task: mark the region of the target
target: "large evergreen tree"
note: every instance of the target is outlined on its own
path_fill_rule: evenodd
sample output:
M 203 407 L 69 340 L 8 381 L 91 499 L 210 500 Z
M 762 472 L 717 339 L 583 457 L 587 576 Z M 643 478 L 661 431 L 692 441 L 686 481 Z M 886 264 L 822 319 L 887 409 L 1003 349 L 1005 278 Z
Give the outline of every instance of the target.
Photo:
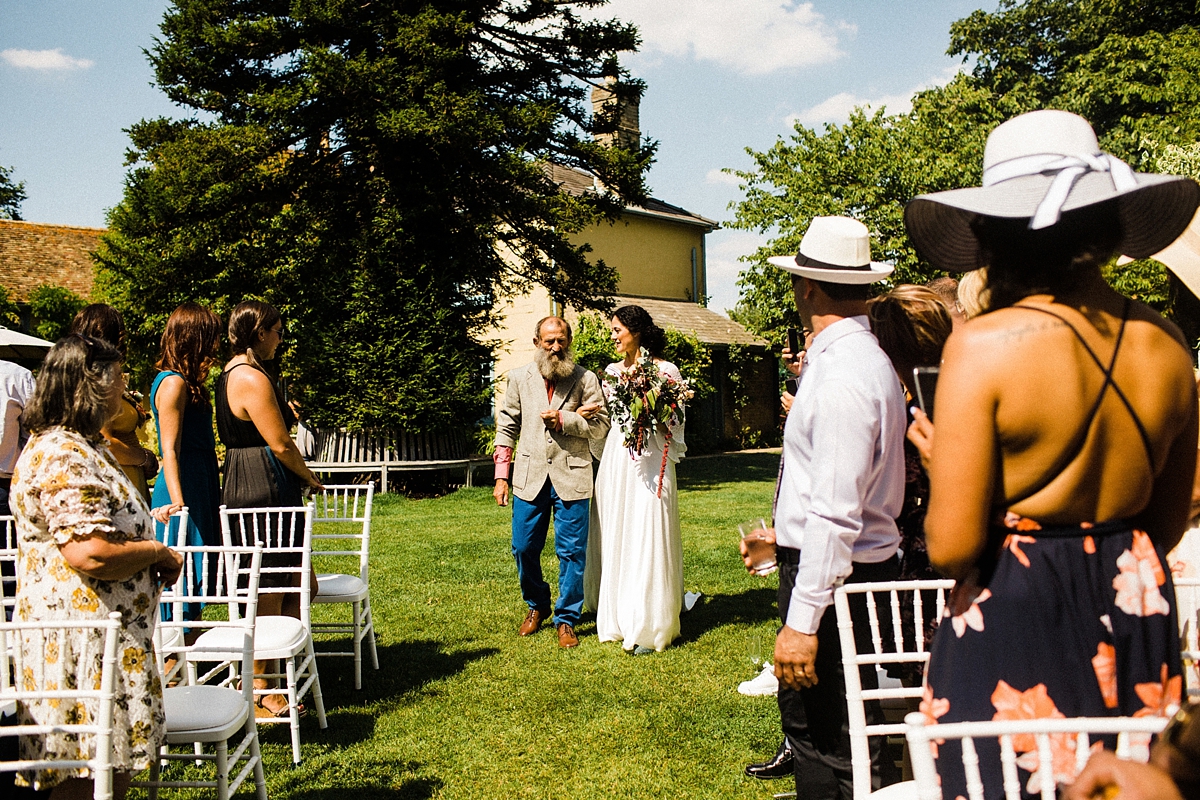
M 161 89 L 193 115 L 182 120 L 150 119 L 132 126 L 126 196 L 113 211 L 99 256 L 101 290 L 125 313 L 140 353 L 151 354 L 166 317 L 178 302 L 197 299 L 224 313 L 244 297 L 261 297 L 281 308 L 289 329 L 285 372 L 317 425 L 437 431 L 477 419 L 488 397 L 480 373 L 491 352 L 484 338 L 497 298 L 539 282 L 565 303 L 593 308 L 616 288 L 613 272 L 565 239 L 566 235 L 644 195 L 643 175 L 654 146 L 602 147 L 592 134 L 616 129 L 617 110 L 592 116 L 587 101 L 589 88 L 611 79 L 618 98 L 636 97 L 643 87 L 621 70 L 616 56 L 637 46 L 636 31 L 622 22 L 584 22 L 573 7 L 602 5 L 603 0 L 379 0 L 369 3 L 320 0 L 177 0 L 164 18 L 161 38 L 149 52 Z M 562 192 L 548 177 L 547 161 L 593 172 L 608 191 L 578 198 Z
M 893 282 L 923 282 L 939 274 L 918 258 L 905 232 L 901 215 L 906 201 L 919 194 L 979 184 L 986 133 L 1005 119 L 1036 108 L 1059 108 L 1079 113 L 1093 123 L 1103 148 L 1131 162 L 1136 168 L 1154 170 L 1165 153 L 1200 140 L 1200 14 L 1194 2 L 1106 0 L 1003 0 L 995 12 L 978 11 L 952 25 L 950 54 L 974 59 L 975 67 L 946 85 L 917 94 L 910 113 L 894 115 L 856 111 L 846 125 L 829 125 L 820 134 L 798 124 L 793 134 L 762 153 L 749 150 L 755 168 L 737 174 L 745 181 L 745 199 L 737 205 L 733 227 L 773 233 L 773 239 L 751 256 L 738 281 L 743 291 L 733 316 L 753 329 L 778 341 L 785 326 L 796 324 L 786 275 L 764 262 L 767 255 L 794 252 L 813 215 L 848 214 L 862 219 L 872 230 L 874 256 L 897 263 Z M 1167 276 L 1157 262 L 1139 262 L 1109 276 L 1120 290 L 1165 309 L 1168 304 Z
M 0 219 L 21 220 L 20 211 L 20 205 L 27 198 L 24 182 L 13 182 L 11 168 L 0 166 Z

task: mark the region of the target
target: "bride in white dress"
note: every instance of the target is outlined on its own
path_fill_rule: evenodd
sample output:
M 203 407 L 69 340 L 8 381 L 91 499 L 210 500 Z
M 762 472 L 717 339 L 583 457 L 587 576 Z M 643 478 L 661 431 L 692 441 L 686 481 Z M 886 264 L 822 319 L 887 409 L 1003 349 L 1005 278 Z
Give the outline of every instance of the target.
M 682 546 L 678 510 L 675 465 L 686 451 L 683 424 L 673 427 L 660 497 L 658 482 L 663 461 L 664 433 L 656 431 L 647 449 L 635 459 L 624 445 L 622 430 L 614 424 L 607 438 L 596 476 L 584 580 L 585 607 L 597 613 L 597 634 L 599 641 L 621 641 L 624 650 L 637 654 L 663 650 L 679 635 L 683 590 Z M 682 377 L 676 365 L 660 360 L 666 337 L 641 306 L 619 307 L 611 320 L 612 336 L 617 352 L 625 358 L 608 366 L 606 372 L 616 376 L 636 365 L 641 348 L 648 350 L 661 372 L 678 380 Z M 605 381 L 605 397 L 611 401 L 611 390 Z

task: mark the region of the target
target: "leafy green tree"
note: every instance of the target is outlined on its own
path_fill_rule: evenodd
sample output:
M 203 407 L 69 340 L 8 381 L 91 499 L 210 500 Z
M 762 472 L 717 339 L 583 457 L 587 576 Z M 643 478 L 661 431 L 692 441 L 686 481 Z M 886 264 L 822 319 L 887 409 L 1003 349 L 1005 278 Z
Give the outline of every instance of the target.
M 638 43 L 633 27 L 614 21 L 583 22 L 575 9 L 600 5 L 600 0 L 569 3 L 540 0 L 383 0 L 374 3 L 178 0 L 166 14 L 150 56 L 161 89 L 196 118 L 146 120 L 132 126 L 125 199 L 112 211 L 100 253 L 99 291 L 125 313 L 142 371 L 147 369 L 165 318 L 180 301 L 197 299 L 223 314 L 244 297 L 260 297 L 281 308 L 290 330 L 285 372 L 316 425 L 432 431 L 457 428 L 485 413 L 489 390 L 480 373 L 491 354 L 484 337 L 496 298 L 541 283 L 558 299 L 578 307 L 600 307 L 615 288 L 615 273 L 566 236 L 644 196 L 643 173 L 653 156 L 653 143 L 611 148 L 596 143 L 593 134 L 616 131 L 619 109 L 589 113 L 589 87 L 610 82 L 619 102 L 638 96 L 643 89 L 616 61 Z M 604 192 L 572 197 L 552 182 L 546 162 L 589 170 L 608 189 Z
M 24 182 L 13 182 L 12 177 L 12 172 L 11 168 L 0 166 L 0 219 L 21 220 L 20 211 L 20 206 L 27 197 Z
M 925 281 L 939 274 L 917 257 L 902 227 L 903 204 L 918 194 L 978 184 L 986 133 L 1001 121 L 1035 108 L 1059 108 L 1079 113 L 1094 124 L 1103 147 L 1142 169 L 1155 169 L 1159 150 L 1190 145 L 1200 139 L 1200 16 L 1194 2 L 1123 2 L 1119 0 L 1003 0 L 995 12 L 977 11 L 952 25 L 950 53 L 975 62 L 971 74 L 961 74 L 945 86 L 917 94 L 910 112 L 898 115 L 854 113 L 845 125 L 828 125 L 821 134 L 801 127 L 763 153 L 751 151 L 755 168 L 737 173 L 745 183 L 745 199 L 736 205 L 734 227 L 773 234 L 767 245 L 745 259 L 750 266 L 740 274 L 741 298 L 734 318 L 770 339 L 779 340 L 786 325 L 795 324 L 787 276 L 764 263 L 767 255 L 794 252 L 813 215 L 846 214 L 859 218 L 872 230 L 874 256 L 898 265 L 891 283 Z M 1109 279 L 1118 289 L 1163 309 L 1168 303 L 1167 278 L 1161 267 L 1149 261 L 1109 270 Z
M 0 325 L 14 330 L 20 327 L 21 321 L 21 315 L 20 310 L 17 304 L 11 300 L 11 296 L 8 288 L 0 285 Z
M 43 284 L 36 287 L 29 295 L 30 310 L 35 321 L 34 330 L 37 336 L 52 342 L 56 341 L 66 333 L 75 315 L 86 305 L 86 301 L 72 291 L 63 287 Z

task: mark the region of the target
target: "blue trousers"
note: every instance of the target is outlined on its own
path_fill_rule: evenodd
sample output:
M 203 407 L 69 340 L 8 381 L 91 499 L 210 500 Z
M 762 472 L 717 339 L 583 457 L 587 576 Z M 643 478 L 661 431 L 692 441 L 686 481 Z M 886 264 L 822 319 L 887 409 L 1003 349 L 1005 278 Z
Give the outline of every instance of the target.
M 552 513 L 554 518 L 555 551 L 559 559 L 559 597 L 554 609 L 554 623 L 574 626 L 578 624 L 583 604 L 583 578 L 589 522 L 589 499 L 566 501 L 559 498 L 548 477 L 535 500 L 531 502 L 513 496 L 512 549 L 523 597 L 529 608 L 547 611 L 551 608 L 551 590 L 543 576 L 541 556 L 546 540 Z

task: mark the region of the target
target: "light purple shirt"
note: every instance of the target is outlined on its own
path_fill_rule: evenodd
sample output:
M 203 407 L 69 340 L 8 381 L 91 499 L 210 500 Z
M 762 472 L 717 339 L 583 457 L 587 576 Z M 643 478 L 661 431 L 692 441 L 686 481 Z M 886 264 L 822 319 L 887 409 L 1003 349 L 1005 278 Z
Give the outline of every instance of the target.
M 903 445 L 907 422 L 901 385 L 891 363 L 871 332 L 866 315 L 842 319 L 820 331 L 808 349 L 795 398 L 785 425 L 781 483 L 775 523 L 777 544 L 800 550 L 799 568 L 787 615 L 787 626 L 801 633 L 816 634 L 825 609 L 831 604 L 834 585 L 850 574 L 853 562 L 879 563 L 896 554 L 900 538 L 895 520 L 903 504 L 905 469 Z

